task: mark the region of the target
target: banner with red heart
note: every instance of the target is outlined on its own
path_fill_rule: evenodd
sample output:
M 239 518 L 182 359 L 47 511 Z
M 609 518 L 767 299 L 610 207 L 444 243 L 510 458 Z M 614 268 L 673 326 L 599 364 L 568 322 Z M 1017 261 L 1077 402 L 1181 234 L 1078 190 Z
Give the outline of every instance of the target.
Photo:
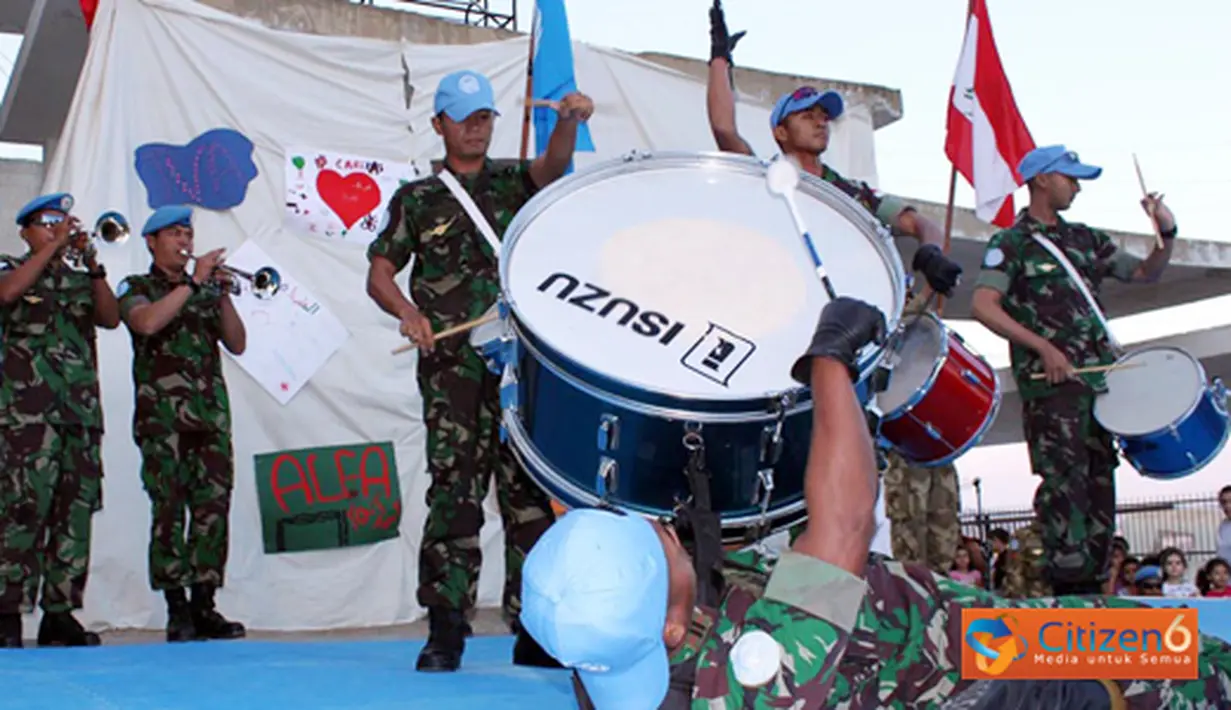
M 421 169 L 412 162 L 386 160 L 371 156 L 343 154 L 304 146 L 288 146 L 285 152 L 284 174 L 286 187 L 283 225 L 287 230 L 305 236 L 343 242 L 366 247 L 383 231 L 389 220 L 388 206 L 400 188 L 423 177 Z
M 363 172 L 353 172 L 344 177 L 336 171 L 326 169 L 318 173 L 316 184 L 317 192 L 324 203 L 340 218 L 347 229 L 352 228 L 354 224 L 380 206 L 381 202 L 381 190 L 376 181 Z

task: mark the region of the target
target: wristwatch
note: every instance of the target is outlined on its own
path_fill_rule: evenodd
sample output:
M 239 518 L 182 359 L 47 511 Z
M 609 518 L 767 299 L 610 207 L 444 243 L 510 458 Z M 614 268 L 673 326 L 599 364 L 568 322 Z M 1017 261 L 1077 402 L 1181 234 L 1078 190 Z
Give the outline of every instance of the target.
M 87 275 L 92 279 L 98 280 L 106 278 L 107 274 L 104 264 L 99 264 L 96 269 L 87 272 Z
M 1161 238 L 1166 239 L 1174 239 L 1178 234 L 1178 223 L 1168 230 L 1160 232 Z

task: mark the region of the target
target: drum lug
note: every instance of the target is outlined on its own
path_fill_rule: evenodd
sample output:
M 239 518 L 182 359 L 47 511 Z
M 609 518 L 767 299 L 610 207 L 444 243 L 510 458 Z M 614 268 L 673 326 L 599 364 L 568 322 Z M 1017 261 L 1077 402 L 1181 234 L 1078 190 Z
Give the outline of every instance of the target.
M 601 452 L 615 451 L 619 446 L 619 417 L 609 414 L 603 414 L 600 418 L 597 435 L 597 448 Z
M 763 429 L 761 439 L 761 448 L 760 463 L 764 466 L 773 466 L 778 463 L 783 449 L 782 428 L 782 422 L 767 424 Z
M 758 481 L 753 494 L 751 504 L 760 506 L 762 519 L 766 516 L 774 487 L 774 473 L 772 468 L 762 468 L 757 472 Z
M 972 385 L 980 385 L 981 383 L 976 374 L 972 370 L 964 368 L 961 373 L 962 377 Z
M 641 159 L 647 159 L 652 157 L 652 153 L 648 152 L 644 152 L 634 149 L 623 155 L 623 162 L 632 162 Z
M 1231 395 L 1221 378 L 1215 377 L 1212 381 L 1212 391 L 1213 402 L 1217 410 L 1225 417 L 1228 413 L 1228 402 Z
M 922 424 L 929 436 L 938 441 L 942 440 L 942 433 L 930 422 L 923 422 Z
M 596 476 L 596 490 L 601 498 L 605 500 L 610 495 L 616 492 L 618 485 L 618 462 L 614 459 L 605 456 L 600 458 L 598 472 Z

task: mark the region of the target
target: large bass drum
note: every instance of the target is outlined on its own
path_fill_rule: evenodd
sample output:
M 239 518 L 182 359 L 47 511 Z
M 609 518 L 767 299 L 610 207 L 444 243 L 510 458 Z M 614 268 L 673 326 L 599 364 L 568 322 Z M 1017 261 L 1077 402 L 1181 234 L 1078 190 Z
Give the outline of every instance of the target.
M 694 447 L 702 445 L 711 480 L 712 509 L 720 515 L 727 543 L 787 528 L 806 516 L 802 487 L 812 425 L 810 394 L 788 376 L 793 361 L 807 348 L 827 297 L 784 202 L 766 189 L 766 162 L 728 154 L 631 155 L 578 173 L 540 192 L 521 210 L 504 235 L 501 268 L 502 293 L 515 346 L 511 359 L 516 396 L 505 399 L 504 424 L 514 452 L 535 482 L 566 508 L 607 504 L 648 516 L 668 515 L 691 494 L 686 472 Z M 800 185 L 798 204 L 837 291 L 881 308 L 891 333 L 900 321 L 906 286 L 903 266 L 889 234 L 862 207 L 826 182 L 805 178 Z M 883 356 L 882 347 L 870 346 L 861 355 L 862 380 L 870 376 Z

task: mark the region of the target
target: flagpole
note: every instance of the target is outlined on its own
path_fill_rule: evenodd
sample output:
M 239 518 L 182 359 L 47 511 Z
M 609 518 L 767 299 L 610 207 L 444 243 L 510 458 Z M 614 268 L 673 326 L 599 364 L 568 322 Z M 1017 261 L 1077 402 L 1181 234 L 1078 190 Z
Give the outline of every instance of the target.
M 944 238 L 943 251 L 947 256 L 950 252 L 952 229 L 953 225 L 955 208 L 955 197 L 958 175 L 958 171 L 955 164 L 951 170 L 948 196 L 944 228 Z M 937 315 L 942 316 L 945 300 L 943 295 L 938 295 L 937 306 Z
M 537 0 L 536 0 L 530 36 L 527 64 L 523 116 L 523 121 L 519 161 L 526 161 L 528 153 L 530 130 L 533 107 L 531 102 L 533 91 L 533 67 L 536 43 L 536 33 L 535 29 L 538 25 L 539 20 Z

